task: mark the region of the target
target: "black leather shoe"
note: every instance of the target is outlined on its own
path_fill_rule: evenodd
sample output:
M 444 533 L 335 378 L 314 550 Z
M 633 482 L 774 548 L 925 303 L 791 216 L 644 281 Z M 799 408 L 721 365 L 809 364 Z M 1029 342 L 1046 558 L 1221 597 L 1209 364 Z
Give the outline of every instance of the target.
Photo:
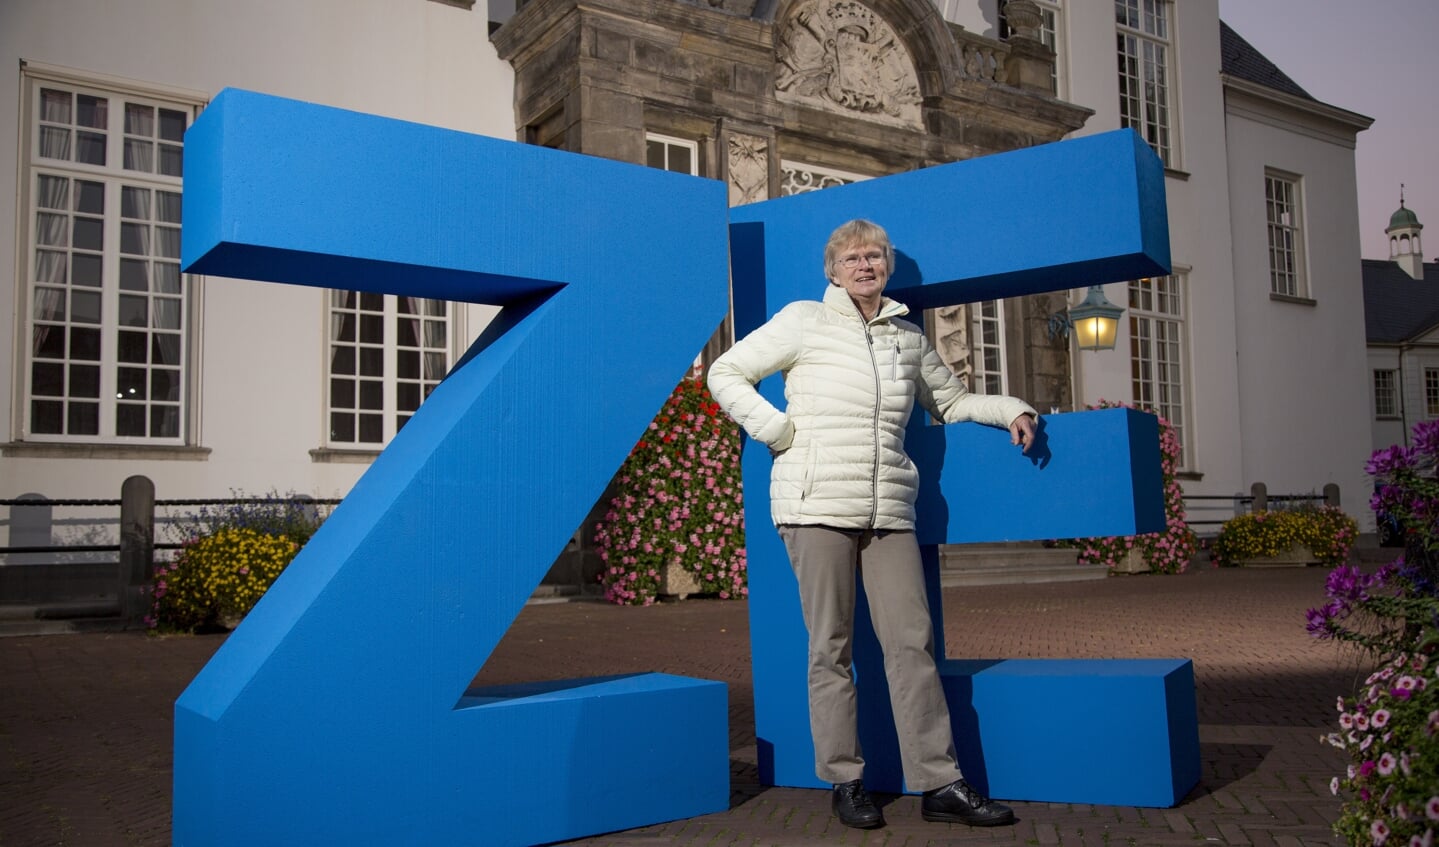
M 835 814 L 845 826 L 862 829 L 878 828 L 884 825 L 883 816 L 866 791 L 862 780 L 855 780 L 835 785 L 832 794 L 832 808 Z
M 998 826 L 1014 823 L 1014 815 L 1011 808 L 991 800 L 976 791 L 962 778 L 950 784 L 924 793 L 921 802 L 922 818 L 927 821 L 963 823 L 972 826 Z

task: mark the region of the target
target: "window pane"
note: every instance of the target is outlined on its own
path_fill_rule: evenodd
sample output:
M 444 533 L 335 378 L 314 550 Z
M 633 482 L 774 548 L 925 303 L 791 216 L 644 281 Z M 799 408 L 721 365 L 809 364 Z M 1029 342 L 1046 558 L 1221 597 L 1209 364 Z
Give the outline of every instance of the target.
M 75 211 L 86 214 L 99 215 L 104 213 L 105 184 L 96 182 L 81 180 L 77 180 L 75 184 L 76 188 L 76 200 Z
M 68 254 L 63 252 L 47 251 L 40 250 L 36 254 L 36 264 L 35 281 L 39 283 L 48 283 L 58 285 L 63 285 L 68 281 L 66 274 L 68 262 Z
M 154 108 L 142 104 L 126 103 L 125 108 L 124 131 L 128 134 L 149 137 L 154 136 Z
M 70 124 L 72 120 L 71 116 L 72 96 L 70 92 L 52 89 L 42 89 L 40 97 L 40 117 L 42 121 L 65 124 Z
M 145 364 L 147 362 L 148 334 L 144 332 L 128 331 L 118 332 L 117 357 L 120 362 Z
M 64 366 L 58 363 L 46 362 L 37 362 L 32 365 L 31 372 L 31 388 L 32 394 L 37 396 L 56 397 L 64 396 Z
M 360 348 L 360 368 L 359 373 L 364 376 L 383 376 L 383 348 Z
M 99 166 L 104 166 L 106 162 L 106 137 L 102 134 L 81 131 L 76 133 L 77 140 L 75 161 L 80 163 Z
M 396 364 L 397 376 L 401 379 L 418 379 L 420 375 L 420 353 L 415 350 L 398 350 L 396 356 Z
M 356 364 L 354 348 L 337 346 L 332 348 L 331 357 L 331 372 L 339 374 L 352 375 L 356 373 L 355 362 Z
M 178 192 L 156 191 L 155 195 L 156 207 L 156 220 L 160 222 L 180 224 L 181 220 L 181 205 L 182 195 Z
M 148 297 L 122 296 L 119 299 L 119 322 L 120 326 L 141 327 L 148 327 Z
M 73 397 L 98 398 L 100 394 L 100 368 L 96 366 L 84 365 L 70 365 L 69 393 Z
M 162 109 L 159 112 L 159 137 L 164 140 L 178 142 L 182 141 L 187 122 L 186 113 L 175 110 Z
M 360 433 L 359 441 L 363 443 L 381 443 L 383 439 L 383 423 L 381 415 L 371 414 L 363 414 L 359 416 Z
M 146 400 L 146 370 L 139 368 L 122 368 L 116 368 L 117 382 L 117 397 L 126 400 Z
M 145 408 L 144 404 L 118 403 L 116 409 L 116 434 L 120 436 L 133 437 L 141 437 L 146 435 Z
M 48 288 L 37 288 L 34 297 L 34 316 L 37 320 L 48 321 L 64 321 L 66 314 L 64 289 Z
M 174 405 L 153 405 L 150 410 L 151 420 L 150 436 L 156 438 L 174 438 L 179 436 L 179 407 Z
M 101 343 L 100 344 L 101 334 L 99 329 L 79 328 L 71 328 L 70 349 L 70 358 L 88 361 L 98 361 L 100 357 Z
M 359 408 L 375 410 L 383 409 L 383 382 L 375 380 L 361 380 L 359 386 Z
M 41 157 L 69 161 L 71 153 L 71 133 L 68 129 L 45 126 L 39 128 L 39 153 Z
M 71 282 L 78 286 L 101 287 L 102 283 L 102 264 L 100 255 L 73 254 L 70 261 L 72 272 Z
M 128 258 L 120 260 L 120 289 L 130 291 L 147 291 L 149 287 L 149 262 L 142 259 L 133 259 Z
M 32 329 L 32 355 L 37 358 L 56 359 L 64 359 L 66 329 L 62 326 L 37 326 Z
M 106 129 L 108 124 L 108 99 L 86 94 L 78 94 L 76 98 L 77 106 L 77 118 L 76 123 L 80 126 L 97 129 Z
M 150 255 L 150 227 L 144 224 L 128 223 L 122 223 L 120 247 L 121 252 L 126 254 L 146 256 Z
M 179 371 L 175 369 L 155 368 L 151 371 L 150 388 L 150 396 L 152 400 L 167 401 L 179 401 Z
M 152 271 L 153 275 L 153 291 L 163 294 L 179 294 L 181 289 L 181 277 L 179 265 L 168 262 L 157 261 L 153 263 Z
M 37 184 L 36 204 L 39 208 L 69 211 L 69 193 L 70 181 L 65 178 L 40 175 Z
M 158 172 L 162 175 L 180 177 L 183 172 L 183 153 L 182 148 L 174 145 L 158 144 L 159 162 Z
M 71 293 L 71 317 L 75 323 L 101 324 L 101 294 L 97 291 L 88 291 L 76 290 Z
M 148 141 L 127 138 L 124 142 L 124 162 L 123 167 L 128 170 L 150 173 L 154 171 L 154 144 Z
M 31 404 L 31 431 L 37 434 L 63 434 L 63 414 L 64 406 L 63 402 L 35 400 Z
M 73 246 L 79 249 L 97 251 L 103 250 L 103 221 L 99 219 L 80 217 L 76 216 L 73 223 Z
M 332 440 L 342 442 L 355 442 L 355 429 L 353 415 L 340 413 L 331 413 L 331 431 L 330 435 Z
M 350 409 L 355 407 L 355 388 L 353 380 L 331 378 L 330 383 L 330 406 Z
M 74 435 L 96 435 L 99 431 L 99 404 L 71 402 L 68 407 L 67 422 L 67 433 Z
M 363 314 L 360 320 L 360 339 L 361 343 L 379 344 L 384 342 L 384 322 L 383 315 L 377 314 Z
M 180 335 L 173 333 L 158 333 L 153 334 L 152 345 L 152 354 L 151 363 L 156 364 L 180 365 Z
M 160 329 L 168 329 L 177 330 L 181 328 L 180 313 L 180 300 L 171 298 L 154 297 L 152 303 L 153 317 L 153 327 Z

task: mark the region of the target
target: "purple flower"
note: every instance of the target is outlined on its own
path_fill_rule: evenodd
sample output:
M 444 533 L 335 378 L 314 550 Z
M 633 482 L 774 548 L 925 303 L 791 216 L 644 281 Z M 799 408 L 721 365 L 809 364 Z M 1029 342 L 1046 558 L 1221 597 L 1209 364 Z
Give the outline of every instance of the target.
M 1439 420 L 1433 421 L 1423 421 L 1416 424 L 1413 429 L 1413 447 L 1418 452 L 1430 456 L 1439 457 Z
M 1387 476 L 1401 470 L 1411 469 L 1415 465 L 1416 451 L 1412 448 L 1396 444 L 1384 449 L 1375 451 L 1365 466 L 1365 471 L 1372 476 Z

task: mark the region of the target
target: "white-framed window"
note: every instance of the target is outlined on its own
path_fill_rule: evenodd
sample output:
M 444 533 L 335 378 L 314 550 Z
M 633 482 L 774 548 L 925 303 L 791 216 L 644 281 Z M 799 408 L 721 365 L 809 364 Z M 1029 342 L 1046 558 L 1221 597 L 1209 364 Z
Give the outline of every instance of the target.
M 650 167 L 698 176 L 699 172 L 699 158 L 698 143 L 694 141 L 652 133 L 646 133 L 646 164 Z
M 1426 414 L 1429 418 L 1439 417 L 1439 368 L 1424 368 L 1424 391 Z
M 1398 397 L 1396 371 L 1392 369 L 1375 369 L 1373 373 L 1373 384 L 1375 417 L 1380 418 L 1398 418 L 1400 413 Z
M 1171 72 L 1169 65 L 1171 57 L 1170 0 L 1115 0 L 1121 126 L 1135 129 L 1154 149 L 1167 166 L 1173 163 L 1172 131 Z
M 1298 297 L 1308 296 L 1304 263 L 1304 236 L 1302 207 L 1301 180 L 1296 176 L 1268 170 L 1265 175 L 1266 222 L 1271 290 L 1275 294 Z
M 331 289 L 328 301 L 329 332 L 327 409 L 328 445 L 337 448 L 374 448 L 389 442 L 440 382 L 449 370 L 454 331 L 450 303 L 441 300 Z
M 987 300 L 970 304 L 970 341 L 972 369 L 972 391 L 978 394 L 995 395 L 1007 394 L 1007 373 L 1004 362 L 1003 327 L 1003 302 L 999 300 Z
M 1184 452 L 1181 465 L 1188 466 L 1190 454 L 1187 440 L 1185 330 L 1185 307 L 1180 275 L 1169 275 L 1130 281 L 1128 293 L 1131 357 L 1132 394 L 1135 405 L 1152 411 L 1170 422 Z
M 23 438 L 34 441 L 179 445 L 188 438 L 190 355 L 194 330 L 190 300 L 179 269 L 183 136 L 201 103 L 118 86 L 114 81 L 94 82 L 68 74 L 53 74 L 27 66 L 23 73 L 24 152 L 22 156 L 20 241 L 25 275 Z

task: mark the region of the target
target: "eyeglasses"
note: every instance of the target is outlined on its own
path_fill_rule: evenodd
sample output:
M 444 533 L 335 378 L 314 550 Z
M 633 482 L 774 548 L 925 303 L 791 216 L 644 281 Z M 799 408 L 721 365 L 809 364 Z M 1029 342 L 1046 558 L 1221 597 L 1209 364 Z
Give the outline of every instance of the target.
M 886 260 L 885 255 L 881 252 L 876 251 L 860 255 L 849 255 L 841 257 L 836 260 L 837 264 L 846 269 L 854 269 L 858 267 L 863 260 L 871 266 L 876 266 L 884 264 Z

